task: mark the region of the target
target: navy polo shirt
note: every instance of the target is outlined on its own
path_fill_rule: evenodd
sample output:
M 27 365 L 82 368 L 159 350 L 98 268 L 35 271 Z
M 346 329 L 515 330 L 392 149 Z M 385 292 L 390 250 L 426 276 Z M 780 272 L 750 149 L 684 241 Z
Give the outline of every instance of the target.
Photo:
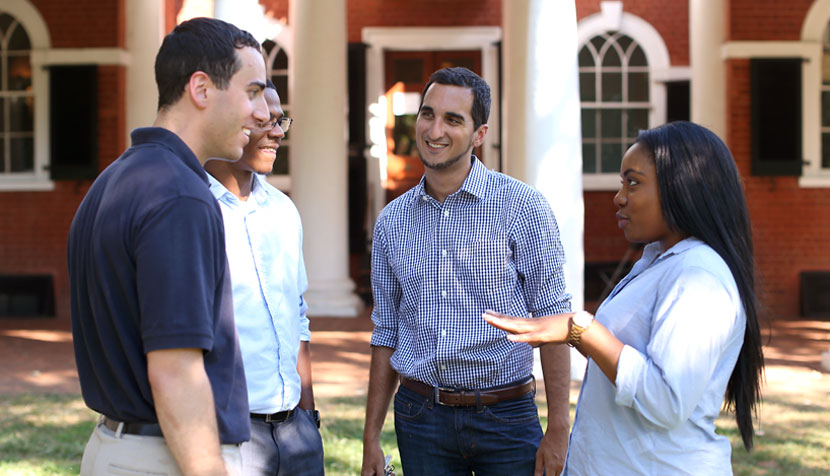
M 68 263 L 70 279 L 72 326 L 76 361 L 84 400 L 89 407 L 116 420 L 131 422 L 158 422 L 147 375 L 147 351 L 178 348 L 204 348 L 204 364 L 213 390 L 220 440 L 225 445 L 249 440 L 250 424 L 244 371 L 233 318 L 230 278 L 226 260 L 222 214 L 209 188 L 207 176 L 195 155 L 176 134 L 161 128 L 140 128 L 132 132 L 132 146 L 98 176 L 83 200 L 73 220 L 68 240 Z

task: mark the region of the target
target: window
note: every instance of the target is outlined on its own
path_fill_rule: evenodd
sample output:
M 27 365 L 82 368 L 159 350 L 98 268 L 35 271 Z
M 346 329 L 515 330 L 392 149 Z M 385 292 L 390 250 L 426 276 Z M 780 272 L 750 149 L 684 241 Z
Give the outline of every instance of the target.
M 823 33 L 823 49 L 821 79 L 821 169 L 830 169 L 830 24 L 829 22 Z
M 266 54 L 266 63 L 268 70 L 267 75 L 275 85 L 280 98 L 281 106 L 286 116 L 290 117 L 290 100 L 289 79 L 289 61 L 285 49 L 273 41 L 267 40 L 262 44 Z M 281 176 L 287 178 L 290 171 L 290 131 L 283 139 L 279 148 L 272 172 L 273 176 Z M 287 187 L 281 181 L 278 185 L 282 189 Z
M 31 45 L 29 37 L 20 23 L 14 17 L 0 12 L 0 177 L 16 174 L 31 174 L 35 170 L 34 149 L 34 93 L 32 87 L 32 70 L 30 61 Z
M 630 37 L 619 32 L 605 32 L 591 38 L 580 50 L 578 58 L 582 121 L 583 174 L 618 174 L 623 154 L 636 138 L 639 130 L 649 128 L 650 98 L 650 83 L 648 63 L 643 48 Z

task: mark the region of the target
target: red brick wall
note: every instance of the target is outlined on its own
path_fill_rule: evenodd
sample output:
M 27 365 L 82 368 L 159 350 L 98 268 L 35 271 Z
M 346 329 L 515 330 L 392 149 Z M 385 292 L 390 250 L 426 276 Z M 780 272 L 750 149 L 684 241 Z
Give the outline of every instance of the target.
M 808 11 L 814 0 L 730 0 L 727 15 L 727 28 L 726 37 L 728 41 L 772 40 L 777 41 L 796 41 L 800 40 L 801 27 Z
M 55 287 L 56 315 L 60 318 L 69 318 L 69 295 L 65 256 L 66 250 L 66 239 L 75 211 L 89 188 L 91 181 L 58 181 L 53 192 L 0 192 L 0 275 L 44 274 L 53 276 Z M 118 66 L 100 66 L 99 71 L 99 139 L 99 163 L 102 169 L 122 152 L 125 143 L 124 126 L 125 68 Z M 59 143 L 51 147 L 60 147 Z
M 613 198 L 616 192 L 584 192 L 585 208 L 585 225 L 584 236 L 585 260 L 590 263 L 617 262 L 622 258 L 628 247 L 628 243 L 622 231 L 617 226 L 615 214 L 617 209 L 613 202 Z
M 827 239 L 830 234 L 830 189 L 823 188 L 811 189 L 799 188 L 797 177 L 753 177 L 750 173 L 751 148 L 750 121 L 750 87 L 749 59 L 736 59 L 727 62 L 727 118 L 727 141 L 744 179 L 745 190 L 753 224 L 759 295 L 769 316 L 786 317 L 798 316 L 800 309 L 800 272 L 812 270 L 830 270 L 830 250 Z
M 635 15 L 646 21 L 658 31 L 666 44 L 669 52 L 672 66 L 689 65 L 689 51 L 688 4 L 687 0 L 625 0 L 623 4 L 623 12 Z M 600 6 L 601 0 L 576 0 L 577 16 L 579 20 L 601 11 Z
M 102 47 L 124 47 L 125 43 L 124 26 L 124 0 L 73 0 L 69 2 L 65 0 L 29 0 L 38 10 L 47 24 L 52 42 L 52 47 L 59 48 Z

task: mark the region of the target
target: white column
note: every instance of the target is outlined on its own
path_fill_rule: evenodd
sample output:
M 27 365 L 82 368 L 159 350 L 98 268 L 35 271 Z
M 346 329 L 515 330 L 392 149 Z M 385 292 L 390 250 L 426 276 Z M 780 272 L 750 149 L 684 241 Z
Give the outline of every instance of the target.
M 691 120 L 707 127 L 725 140 L 726 131 L 726 97 L 725 64 L 721 50 L 725 40 L 725 0 L 689 0 L 690 67 L 691 71 Z
M 155 58 L 164 36 L 168 32 L 164 32 L 164 0 L 126 0 L 125 10 L 126 32 L 126 47 L 130 55 L 130 62 L 127 68 L 126 77 L 126 134 L 138 127 L 151 126 L 156 116 L 158 93 L 154 73 Z
M 354 291 L 355 286 L 349 276 L 347 186 L 347 57 L 346 0 L 317 1 L 293 0 L 289 4 L 290 24 L 295 35 L 290 81 L 292 112 L 297 124 L 291 128 L 291 161 L 292 197 L 300 212 L 304 227 L 304 254 L 309 280 L 309 289 L 305 296 L 309 306 L 309 315 L 350 317 L 358 315 L 364 306 Z
M 573 1 L 513 0 L 503 3 L 505 103 L 504 157 L 507 173 L 536 187 L 545 195 L 556 216 L 566 257 L 565 274 L 568 292 L 572 295 L 573 310 L 582 309 L 584 301 L 584 252 L 583 243 L 584 221 L 584 205 L 582 193 L 582 172 L 580 110 L 578 84 L 576 10 Z M 581 376 L 580 366 L 584 367 L 584 359 L 576 351 L 572 355 L 572 372 Z

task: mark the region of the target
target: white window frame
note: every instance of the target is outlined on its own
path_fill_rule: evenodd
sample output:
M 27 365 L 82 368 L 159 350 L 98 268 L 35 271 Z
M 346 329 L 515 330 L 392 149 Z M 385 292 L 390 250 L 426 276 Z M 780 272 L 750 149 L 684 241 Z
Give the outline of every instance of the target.
M 269 80 L 274 72 L 272 68 L 276 56 L 280 50 L 286 54 L 288 62 L 288 66 L 286 70 L 278 70 L 277 74 L 286 74 L 288 77 L 289 98 L 293 98 L 293 80 L 292 69 L 293 47 L 293 37 L 292 30 L 288 25 L 283 25 L 278 34 L 269 40 L 275 43 L 275 47 L 270 53 L 266 59 L 267 76 Z M 266 177 L 267 182 L 285 193 L 290 193 L 292 185 L 290 173 L 288 174 L 271 174 Z M 281 107 L 286 111 L 286 115 L 291 116 L 291 104 L 284 101 L 281 95 Z M 280 143 L 288 146 L 290 145 L 290 137 L 288 136 Z M 289 149 L 288 157 L 289 163 L 289 173 L 291 169 L 292 154 Z
M 805 59 L 802 68 L 802 97 L 803 153 L 805 162 L 802 168 L 802 174 L 798 182 L 801 188 L 830 188 L 830 168 L 821 167 L 822 150 L 821 145 L 821 106 L 823 43 L 824 33 L 830 21 L 830 0 L 816 0 L 809 10 L 803 23 L 799 42 L 780 42 L 775 45 L 777 50 L 785 50 L 783 56 L 799 56 Z M 757 42 L 766 45 L 770 43 Z
M 651 128 L 666 122 L 666 81 L 689 80 L 691 70 L 687 67 L 672 67 L 667 47 L 658 31 L 650 24 L 638 16 L 622 11 L 622 1 L 606 1 L 601 3 L 602 11 L 584 18 L 577 23 L 578 51 L 595 36 L 608 31 L 617 31 L 633 39 L 644 51 L 648 65 L 649 79 L 649 102 L 651 106 L 649 114 L 648 127 Z M 599 173 L 597 174 L 583 174 L 583 191 L 613 191 L 619 189 L 619 173 Z
M 0 174 L 0 191 L 34 191 L 54 189 L 54 184 L 50 179 L 48 167 L 50 154 L 48 113 L 49 109 L 49 74 L 37 62 L 38 54 L 49 49 L 51 42 L 46 24 L 38 10 L 26 0 L 4 0 L 0 7 L 0 13 L 5 13 L 15 18 L 28 35 L 30 43 L 30 66 L 32 70 L 32 96 L 34 100 L 33 151 L 33 170 L 29 172 L 12 173 L 6 172 Z

